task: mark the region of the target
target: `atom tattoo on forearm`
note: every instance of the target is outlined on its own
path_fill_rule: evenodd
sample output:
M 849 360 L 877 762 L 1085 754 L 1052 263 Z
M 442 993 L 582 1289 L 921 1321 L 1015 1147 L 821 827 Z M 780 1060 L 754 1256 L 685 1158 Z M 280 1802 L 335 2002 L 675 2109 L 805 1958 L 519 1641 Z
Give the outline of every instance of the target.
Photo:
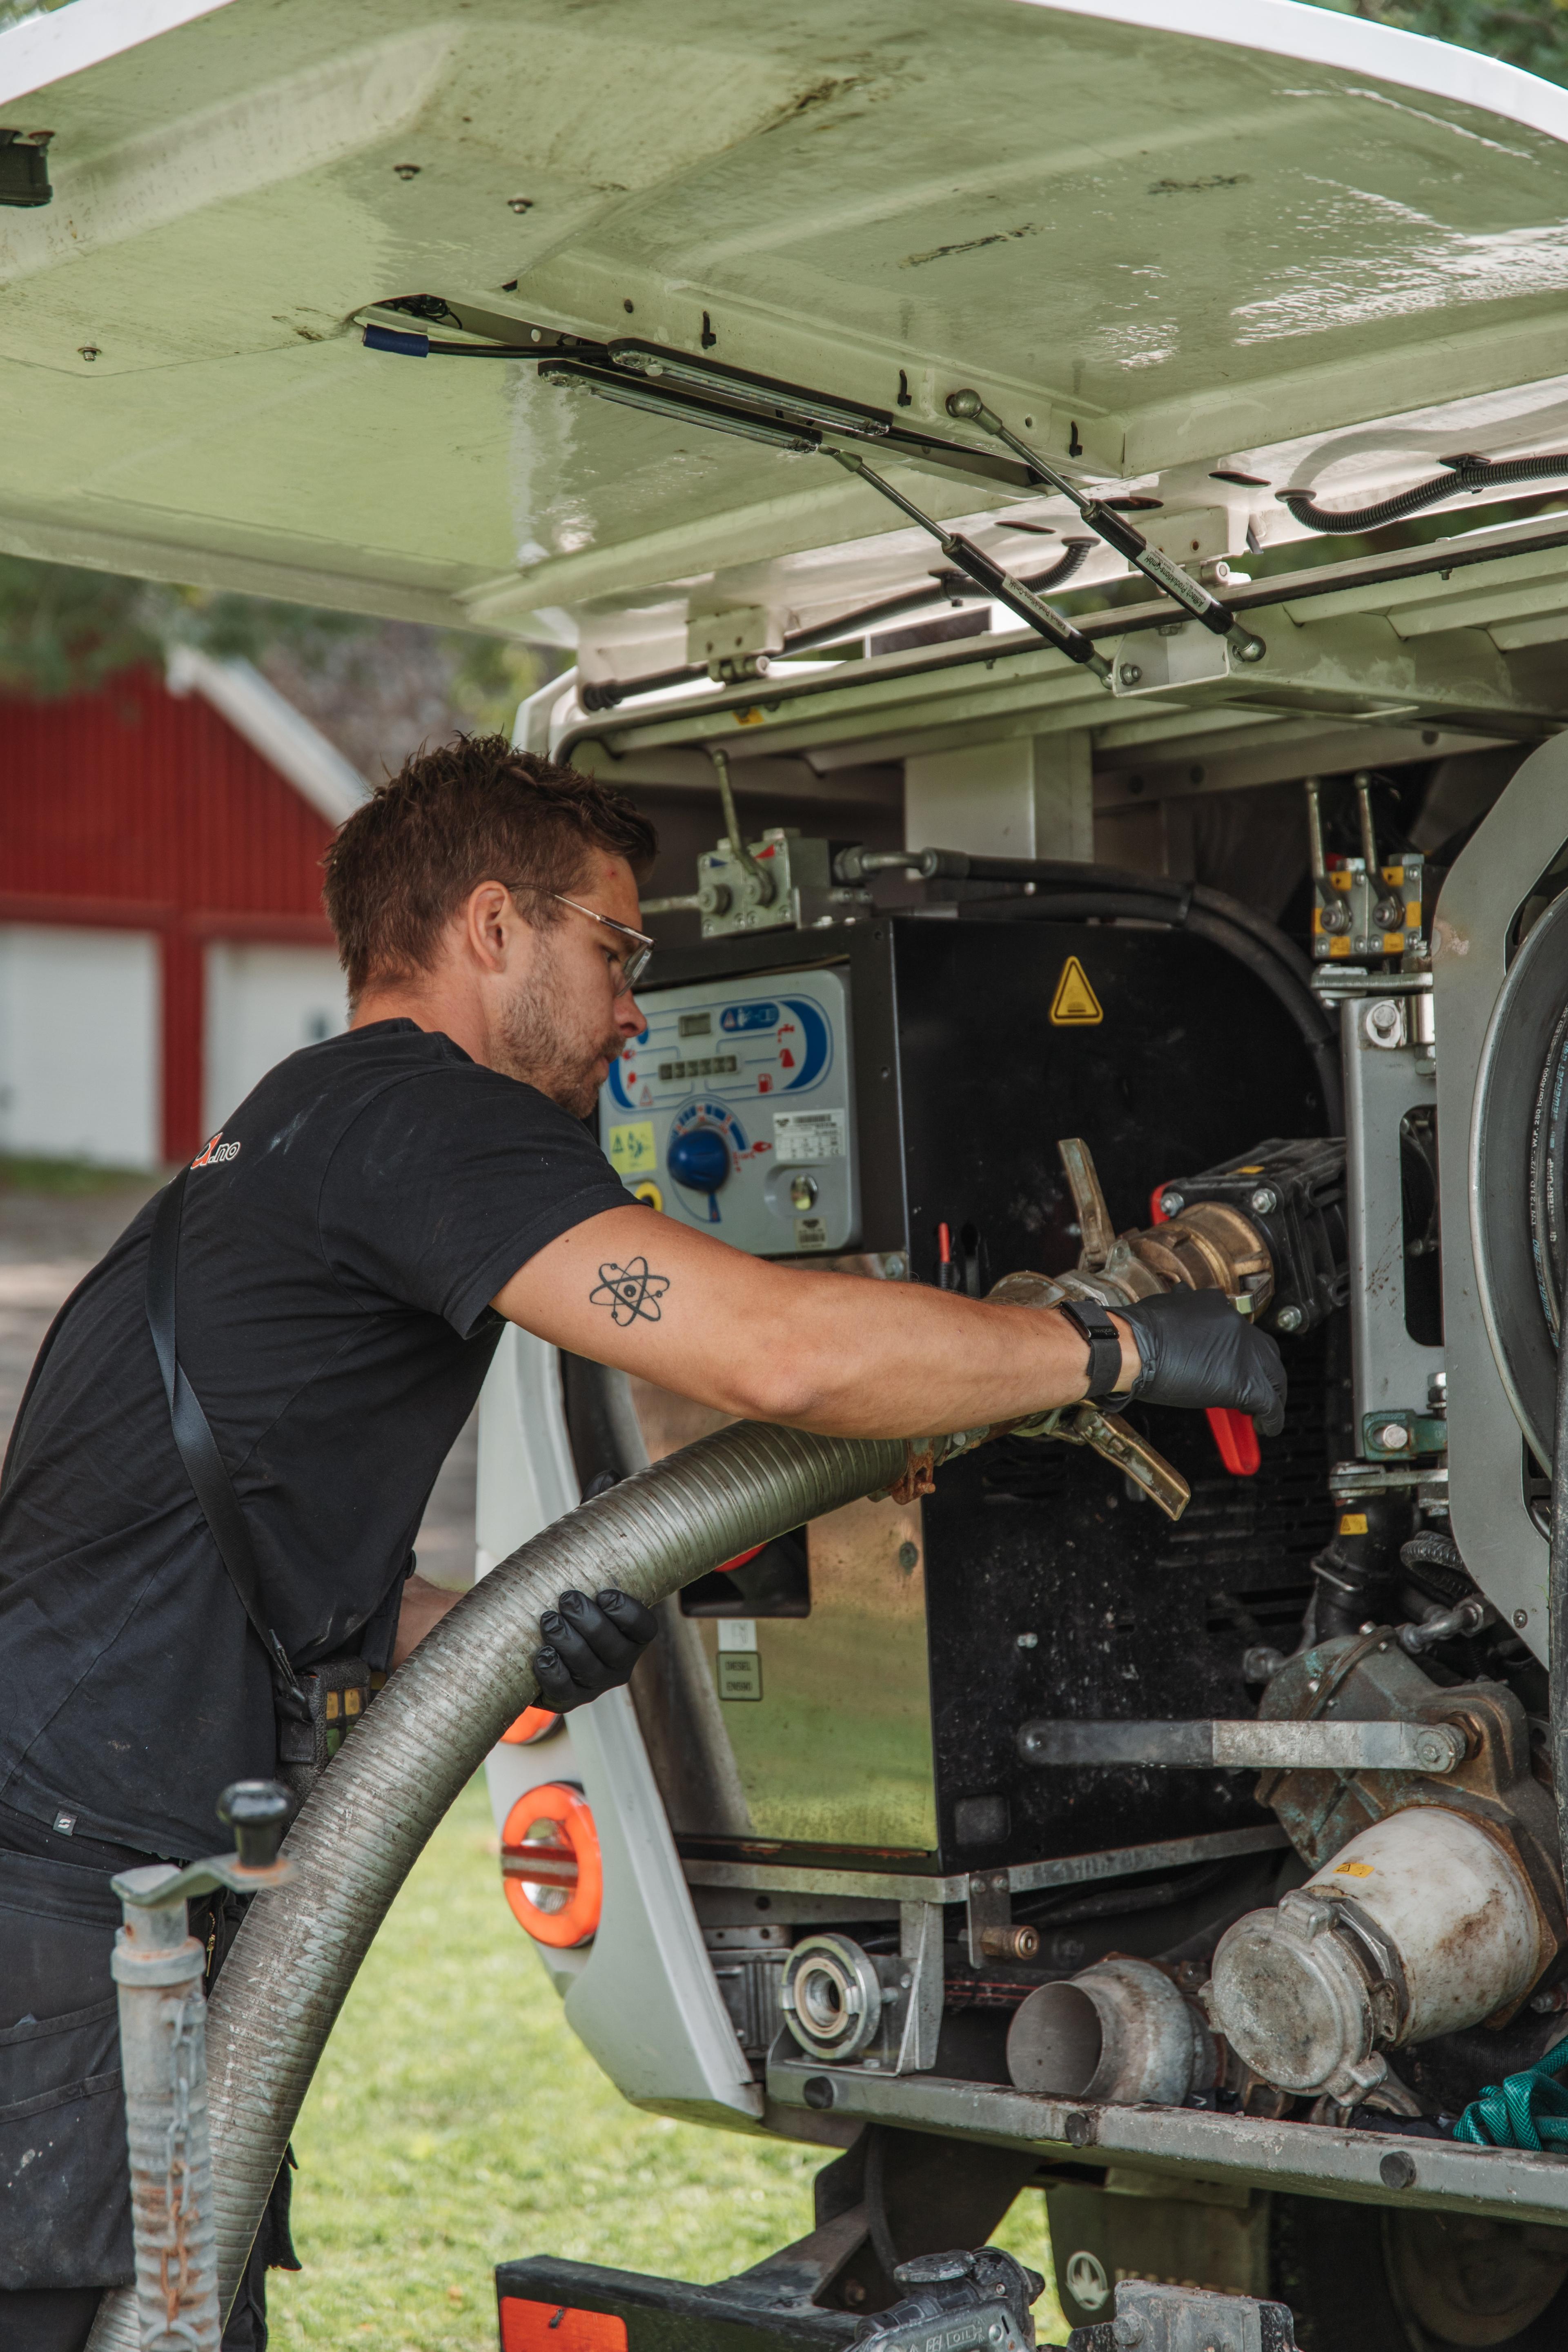
M 615 1324 L 624 1328 L 638 1318 L 654 1321 L 661 1319 L 659 1301 L 669 1287 L 669 1278 L 650 1271 L 646 1257 L 638 1256 L 624 1266 L 612 1263 L 601 1264 L 598 1285 L 589 1293 L 589 1304 L 609 1306 Z

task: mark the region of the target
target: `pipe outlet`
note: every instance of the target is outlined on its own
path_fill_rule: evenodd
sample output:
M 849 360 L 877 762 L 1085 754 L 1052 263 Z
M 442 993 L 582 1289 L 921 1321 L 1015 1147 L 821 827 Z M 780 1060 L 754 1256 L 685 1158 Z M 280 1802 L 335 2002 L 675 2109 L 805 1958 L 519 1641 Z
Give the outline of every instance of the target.
M 1214 2045 L 1199 2017 L 1169 1977 L 1151 1962 L 1131 1958 L 1110 1958 L 1064 1981 L 1040 1986 L 1020 2005 L 1008 2033 L 1005 2060 L 1015 2086 L 1032 2095 L 1113 2103 L 1182 2104 L 1200 2079 L 1213 2079 Z
M 1218 1945 L 1205 2000 L 1214 2026 L 1262 2080 L 1297 2095 L 1324 2094 L 1345 2104 L 1363 2096 L 1387 2071 L 1379 2049 L 1415 2043 L 1477 2023 L 1515 2002 L 1528 1989 L 1549 1957 L 1540 1916 L 1521 1867 L 1507 1848 L 1473 1820 L 1445 1807 L 1419 1806 L 1400 1811 L 1362 1832 L 1305 1885 L 1271 1909 L 1249 1914 L 1229 1927 Z

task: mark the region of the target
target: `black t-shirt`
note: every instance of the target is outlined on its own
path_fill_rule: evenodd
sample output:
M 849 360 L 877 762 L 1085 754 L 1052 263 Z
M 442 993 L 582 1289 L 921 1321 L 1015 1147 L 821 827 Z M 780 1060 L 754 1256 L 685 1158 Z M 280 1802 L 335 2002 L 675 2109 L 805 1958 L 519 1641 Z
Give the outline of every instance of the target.
M 267 1076 L 195 1163 L 186 1186 L 178 1285 L 179 1360 L 205 1412 L 247 1519 L 274 1623 L 297 1669 L 349 1647 L 387 1664 L 411 1547 L 437 1470 L 473 1406 L 503 1326 L 488 1302 L 538 1249 L 574 1226 L 630 1199 L 584 1126 L 532 1088 L 478 1066 L 449 1040 L 397 1019 L 297 1052 Z M 52 1825 L 64 1815 L 79 1833 L 179 1858 L 214 1849 L 216 1795 L 230 1780 L 273 1772 L 277 1740 L 270 1675 L 176 1454 L 143 1304 L 151 1203 L 67 1303 L 17 1432 L 0 1506 L 0 1802 Z

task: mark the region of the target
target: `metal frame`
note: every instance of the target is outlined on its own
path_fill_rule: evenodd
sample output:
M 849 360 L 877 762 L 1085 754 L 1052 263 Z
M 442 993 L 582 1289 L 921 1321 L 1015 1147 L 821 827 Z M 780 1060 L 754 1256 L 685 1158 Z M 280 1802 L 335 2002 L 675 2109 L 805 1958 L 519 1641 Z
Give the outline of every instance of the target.
M 1136 2166 L 1154 2172 L 1239 2176 L 1260 2188 L 1368 2203 L 1473 2211 L 1561 2227 L 1568 2217 L 1568 2163 L 1551 2156 L 1388 2133 L 1146 2105 L 1091 2105 L 930 2075 L 897 2077 L 773 2057 L 766 2072 L 769 2120 L 795 2109 L 852 2124 L 875 2121 L 955 2138 L 1038 2148 L 1043 2158 Z
M 1476 1260 L 1484 1171 L 1483 1135 L 1477 1115 L 1492 1024 L 1508 971 L 1510 937 L 1521 902 L 1559 850 L 1568 829 L 1568 742 L 1559 737 L 1527 760 L 1453 866 L 1438 903 L 1433 931 L 1434 1000 L 1438 1040 L 1438 1156 L 1441 1195 L 1449 1207 L 1444 1231 L 1443 1291 L 1450 1424 L 1448 1495 L 1454 1536 L 1478 1582 L 1543 1661 L 1547 1654 L 1547 1542 L 1530 1517 L 1524 1489 L 1524 1439 L 1488 1318 Z

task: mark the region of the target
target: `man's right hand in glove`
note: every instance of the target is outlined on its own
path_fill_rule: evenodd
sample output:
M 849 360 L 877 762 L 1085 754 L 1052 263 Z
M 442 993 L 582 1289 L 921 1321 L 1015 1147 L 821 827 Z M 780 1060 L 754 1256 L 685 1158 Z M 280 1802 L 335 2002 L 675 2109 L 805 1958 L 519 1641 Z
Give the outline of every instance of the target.
M 1283 1427 L 1287 1382 L 1279 1349 L 1271 1337 L 1256 1329 L 1222 1293 L 1182 1287 L 1113 1311 L 1112 1318 L 1131 1330 L 1141 1365 L 1130 1395 L 1145 1402 L 1189 1408 L 1226 1407 L 1251 1414 L 1261 1435 L 1276 1436 Z

